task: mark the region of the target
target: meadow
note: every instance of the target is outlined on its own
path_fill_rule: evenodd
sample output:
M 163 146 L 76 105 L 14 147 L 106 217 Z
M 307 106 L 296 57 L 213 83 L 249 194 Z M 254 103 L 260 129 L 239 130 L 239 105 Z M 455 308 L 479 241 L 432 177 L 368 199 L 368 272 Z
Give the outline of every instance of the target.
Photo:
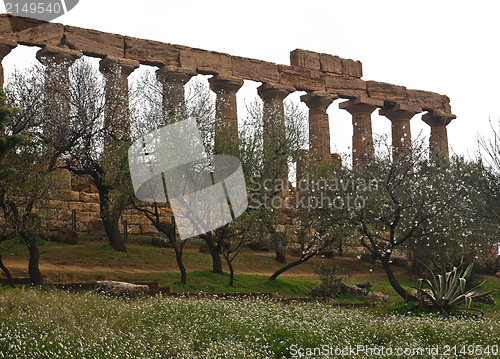
M 270 299 L 258 298 L 221 299 L 216 297 L 198 298 L 168 297 L 154 297 L 138 300 L 115 299 L 91 293 L 75 294 L 65 292 L 18 288 L 3 290 L 0 296 L 0 358 L 211 358 L 281 358 L 302 357 L 393 358 L 435 358 L 436 351 L 448 358 L 497 358 L 500 333 L 500 323 L 497 316 L 481 319 L 452 317 L 448 319 L 434 315 L 398 315 L 362 308 L 355 309 L 341 308 L 317 302 L 297 302 L 285 303 Z

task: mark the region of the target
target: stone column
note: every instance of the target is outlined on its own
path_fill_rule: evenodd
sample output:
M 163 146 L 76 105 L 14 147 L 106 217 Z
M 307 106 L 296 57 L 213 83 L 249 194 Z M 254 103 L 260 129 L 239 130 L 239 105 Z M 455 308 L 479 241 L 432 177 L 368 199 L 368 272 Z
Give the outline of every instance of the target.
M 129 138 L 130 134 L 130 118 L 129 105 L 128 82 L 128 76 L 136 69 L 140 66 L 139 61 L 110 57 L 108 56 L 100 61 L 100 70 L 106 79 L 105 110 L 105 121 L 104 125 L 108 132 L 105 137 L 108 139 L 114 138 L 118 139 Z
M 184 86 L 189 81 L 192 76 L 196 75 L 196 73 L 174 66 L 163 66 L 156 71 L 158 81 L 162 84 L 163 90 L 163 95 L 162 102 L 163 112 L 165 117 L 175 117 L 185 103 L 185 95 Z
M 284 181 L 288 181 L 288 154 L 286 150 L 286 134 L 285 117 L 283 101 L 294 88 L 288 87 L 279 84 L 265 83 L 257 88 L 258 94 L 264 103 L 263 108 L 263 137 L 264 167 L 266 175 Z
M 45 66 L 45 68 L 47 83 L 51 90 L 54 94 L 56 102 L 68 102 L 67 96 L 69 88 L 69 69 L 77 59 L 83 56 L 81 52 L 64 47 L 46 46 L 39 50 L 36 54 L 37 59 Z
M 429 149 L 429 153 L 431 158 L 435 156 L 441 156 L 446 159 L 449 159 L 449 154 L 447 133 L 447 129 L 446 127 L 456 116 L 452 114 L 448 114 L 441 111 L 433 110 L 422 116 L 422 120 L 431 127 L 431 131 Z
M 64 137 L 71 132 L 70 113 L 71 109 L 69 94 L 70 89 L 69 68 L 73 65 L 76 60 L 82 56 L 81 52 L 64 47 L 46 46 L 36 53 L 36 58 L 45 66 L 45 85 L 46 99 L 44 103 L 44 113 L 45 115 L 44 128 L 51 141 L 57 146 L 59 144 L 64 145 L 68 139 Z M 62 137 L 56 138 L 59 133 Z
M 323 92 L 314 91 L 305 95 L 301 96 L 301 101 L 305 103 L 309 109 L 309 142 L 311 155 L 318 159 L 320 161 L 327 161 L 331 159 L 331 157 L 329 123 L 329 118 L 327 113 L 327 109 L 329 106 L 339 96 Z
M 416 113 L 422 112 L 422 108 L 417 106 L 402 104 L 396 104 L 396 105 L 385 107 L 379 110 L 379 114 L 386 117 L 391 121 L 392 133 L 392 151 L 393 161 L 397 161 L 401 155 L 411 155 L 411 137 L 410 120 Z
M 5 39 L 1 39 L 3 40 L 0 40 L 0 87 L 3 88 L 4 80 L 4 70 L 2 64 L 3 59 L 16 47 L 17 47 L 17 42 Z
M 215 92 L 217 96 L 216 101 L 216 116 L 217 120 L 215 138 L 215 150 L 216 154 L 229 154 L 236 155 L 238 152 L 238 129 L 237 106 L 237 101 L 236 94 L 243 84 L 243 80 L 233 77 L 224 77 L 219 75 L 215 75 L 209 79 L 210 86 L 211 90 Z
M 363 97 L 359 97 L 354 99 L 340 103 L 339 108 L 344 109 L 352 115 L 353 131 L 352 145 L 353 159 L 353 165 L 363 165 L 366 160 L 374 157 L 374 150 L 372 134 L 371 114 L 375 109 L 384 105 L 384 101 L 371 98 Z

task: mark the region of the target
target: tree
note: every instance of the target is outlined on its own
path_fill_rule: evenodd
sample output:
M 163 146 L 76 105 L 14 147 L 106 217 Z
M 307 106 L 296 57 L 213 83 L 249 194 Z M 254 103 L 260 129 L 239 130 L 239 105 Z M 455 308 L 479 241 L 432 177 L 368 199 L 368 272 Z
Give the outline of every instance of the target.
M 281 112 L 279 101 L 275 101 L 274 106 L 264 107 L 257 100 L 247 106 L 249 116 L 242 127 L 247 130 L 239 135 L 243 140 L 241 146 L 241 157 L 250 193 L 250 206 L 249 211 L 255 211 L 258 215 L 259 223 L 252 230 L 265 230 L 262 236 L 269 235 L 272 242 L 275 246 L 276 260 L 281 263 L 285 263 L 286 233 L 281 230 L 281 224 L 290 218 L 291 212 L 288 208 L 291 194 L 291 187 L 288 177 L 288 169 L 292 163 L 297 162 L 301 150 L 306 144 L 306 130 L 307 120 L 305 114 L 298 106 L 288 102 L 284 103 L 284 112 Z
M 359 235 L 360 243 L 382 264 L 392 288 L 404 299 L 411 299 L 398 280 L 391 269 L 391 256 L 395 249 L 403 248 L 413 241 L 423 245 L 433 242 L 446 249 L 450 243 L 459 245 L 466 242 L 471 233 L 470 228 L 470 218 L 466 213 L 471 204 L 470 190 L 465 180 L 469 174 L 465 170 L 463 162 L 455 158 L 448 164 L 446 160 L 436 158 L 430 162 L 427 158 L 427 150 L 415 140 L 411 155 L 404 155 L 395 161 L 391 160 L 391 148 L 387 145 L 387 151 L 383 150 L 372 160 L 367 162 L 363 167 L 343 168 L 332 183 L 327 181 L 325 186 L 316 193 L 322 211 L 327 215 L 338 213 L 337 205 L 341 204 L 346 216 L 340 221 L 350 223 Z
M 6 85 L 6 92 L 8 104 L 17 110 L 10 118 L 5 129 L 9 135 L 20 135 L 29 131 L 29 135 L 21 145 L 4 157 L 3 164 L 8 163 L 12 171 L 0 184 L 0 205 L 3 211 L 6 222 L 12 230 L 15 236 L 20 236 L 27 245 L 29 252 L 29 262 L 28 269 L 30 278 L 33 284 L 38 285 L 43 284 L 43 278 L 39 269 L 39 261 L 40 255 L 36 241 L 43 231 L 41 217 L 41 209 L 48 201 L 51 192 L 60 189 L 60 185 L 54 177 L 53 172 L 57 167 L 57 161 L 60 154 L 52 145 L 59 138 L 48 130 L 50 124 L 44 122 L 42 114 L 47 108 L 50 102 L 42 90 L 47 79 L 38 72 L 39 68 L 35 68 L 23 74 L 16 72 Z
M 38 65 L 22 73 L 16 73 L 9 84 L 12 97 L 23 110 L 18 116 L 21 120 L 16 124 L 37 134 L 45 145 L 49 146 L 55 155 L 48 168 L 55 169 L 58 159 L 63 159 L 68 170 L 76 175 L 90 175 L 94 181 L 98 190 L 100 203 L 100 216 L 111 244 L 116 251 L 126 251 L 125 242 L 119 230 L 119 217 L 129 201 L 129 180 L 127 159 L 126 155 L 130 139 L 126 118 L 128 114 L 123 111 L 126 101 L 122 91 L 112 90 L 119 87 L 118 80 L 113 82 L 113 78 L 119 77 L 118 73 L 112 73 L 108 78 L 107 85 L 95 65 L 83 58 L 78 60 L 70 67 L 68 63 L 46 62 L 45 67 Z
M 9 177 L 11 171 L 3 162 L 3 157 L 13 150 L 25 140 L 25 133 L 19 133 L 15 135 L 5 135 L 5 125 L 15 113 L 13 109 L 6 105 L 6 99 L 2 89 L 0 89 L 0 163 L 2 163 L 2 167 L 0 170 L 0 183 Z M 1 254 L 0 257 L 0 268 L 5 274 L 11 286 L 13 286 L 13 281 L 10 272 L 3 264 Z M 1 241 L 4 238 L 0 238 Z

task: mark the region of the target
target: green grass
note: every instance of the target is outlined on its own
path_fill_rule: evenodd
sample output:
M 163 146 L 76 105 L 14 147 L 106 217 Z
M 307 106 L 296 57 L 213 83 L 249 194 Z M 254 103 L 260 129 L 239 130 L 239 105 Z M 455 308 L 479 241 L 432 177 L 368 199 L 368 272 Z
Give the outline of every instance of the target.
M 333 349 L 362 346 L 392 348 L 425 348 L 438 346 L 442 351 L 445 346 L 478 346 L 498 350 L 498 339 L 500 335 L 500 323 L 496 317 L 479 320 L 460 318 L 445 319 L 431 315 L 408 317 L 374 313 L 365 309 L 345 309 L 316 302 L 306 303 L 295 302 L 285 303 L 267 299 L 249 298 L 228 299 L 155 297 L 136 301 L 115 299 L 93 294 L 72 294 L 64 292 L 35 290 L 3 289 L 0 293 L 0 358 L 83 358 L 289 358 L 300 348 L 318 348 L 325 344 Z M 434 358 L 435 355 L 424 352 L 420 355 L 406 356 L 387 355 L 383 358 L 399 358 L 403 357 Z M 449 355 L 448 358 L 479 357 L 499 357 L 495 355 Z M 348 355 L 344 357 L 370 358 L 375 356 L 360 352 L 358 356 Z
M 210 271 L 196 271 L 188 273 L 188 283 L 183 285 L 177 281 L 170 284 L 171 289 L 177 291 L 230 292 L 268 292 L 277 293 L 283 296 L 299 296 L 306 297 L 310 296 L 312 288 L 319 282 L 317 281 L 302 280 L 290 278 L 280 277 L 273 281 L 269 281 L 269 276 L 236 274 L 235 278 L 235 282 L 234 286 L 228 286 L 229 274 L 217 275 Z

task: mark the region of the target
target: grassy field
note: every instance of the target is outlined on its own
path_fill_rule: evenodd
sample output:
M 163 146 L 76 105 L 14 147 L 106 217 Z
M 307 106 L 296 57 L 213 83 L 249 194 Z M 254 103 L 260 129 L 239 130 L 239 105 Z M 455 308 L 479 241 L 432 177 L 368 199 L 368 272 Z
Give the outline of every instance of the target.
M 379 263 L 371 264 L 359 260 L 356 253 L 347 253 L 343 256 L 328 258 L 317 257 L 285 273 L 272 283 L 266 279 L 282 265 L 274 261 L 274 253 L 244 249 L 234 262 L 236 277 L 234 287 L 227 286 L 229 279 L 227 267 L 224 262 L 225 276 L 216 275 L 211 272 L 211 258 L 209 254 L 199 252 L 200 241 L 190 240 L 185 247 L 184 259 L 188 274 L 188 284 L 182 285 L 179 281 L 179 274 L 172 249 L 152 247 L 150 237 L 134 237 L 127 242 L 128 252 L 124 253 L 115 252 L 105 239 L 93 237 L 80 237 L 79 245 L 68 245 L 52 242 L 40 242 L 40 267 L 47 283 L 80 282 L 100 280 L 149 281 L 158 281 L 161 286 L 168 286 L 174 291 L 233 292 L 269 292 L 278 293 L 283 296 L 310 296 L 311 289 L 318 283 L 318 278 L 314 271 L 315 266 L 322 263 L 343 268 L 346 282 L 354 283 L 369 282 L 373 284 L 373 290 L 383 292 L 389 295 L 390 305 L 399 302 L 400 298 L 389 285 L 384 271 Z M 28 252 L 25 245 L 14 240 L 0 243 L 0 252 L 6 265 L 15 277 L 27 277 Z M 409 274 L 407 268 L 394 266 L 393 271 L 406 289 L 415 285 L 418 277 Z M 500 277 L 488 276 L 483 290 L 497 290 L 493 294 L 496 301 L 500 303 Z M 294 256 L 288 254 L 288 261 L 296 260 Z M 487 306 L 486 311 L 495 309 Z
M 485 319 L 455 318 L 445 319 L 435 315 L 417 315 L 418 310 L 410 309 L 416 313 L 408 315 L 409 305 L 403 303 L 390 286 L 380 265 L 363 262 L 353 253 L 331 258 L 316 258 L 288 272 L 274 281 L 268 280 L 270 274 L 281 266 L 273 260 L 273 253 L 245 249 L 235 262 L 236 276 L 235 287 L 228 286 L 229 274 L 217 275 L 211 273 L 211 256 L 199 252 L 200 242 L 191 241 L 184 250 L 189 283 L 181 285 L 173 251 L 167 248 L 155 248 L 144 238 L 134 238 L 128 242 L 128 253 L 116 253 L 103 239 L 83 237 L 78 245 L 65 245 L 57 243 L 40 243 L 41 269 L 47 283 L 76 282 L 110 279 L 130 281 L 157 281 L 163 286 L 170 286 L 173 291 L 218 292 L 269 292 L 288 297 L 308 297 L 318 280 L 313 267 L 322 263 L 344 268 L 346 281 L 353 283 L 371 282 L 374 290 L 389 294 L 389 301 L 386 305 L 368 308 L 348 309 L 317 302 L 282 302 L 266 298 L 168 297 L 152 297 L 135 301 L 109 298 L 91 292 L 76 294 L 52 290 L 0 287 L 0 358 L 288 358 L 316 351 L 317 357 L 371 358 L 376 357 L 434 358 L 440 356 L 452 358 L 495 358 L 500 330 L 498 307 L 479 303 L 473 305 L 485 312 Z M 15 277 L 27 277 L 27 251 L 24 245 L 12 240 L 0 244 L 0 253 Z M 409 274 L 406 267 L 394 267 L 395 274 L 406 288 L 414 286 L 417 278 Z M 494 290 L 493 296 L 498 304 L 500 300 L 500 277 L 488 276 L 482 290 Z M 340 302 L 357 302 L 355 298 L 339 297 Z M 288 260 L 295 259 L 289 253 Z
M 33 289 L 25 290 L 4 290 L 0 297 L 0 358 L 220 358 L 289 358 L 307 348 L 327 349 L 329 355 L 319 357 L 342 357 L 335 354 L 335 350 L 351 350 L 344 358 L 374 358 L 367 350 L 392 350 L 393 354 L 382 357 L 435 358 L 435 350 L 450 352 L 449 358 L 495 358 L 500 334 L 500 322 L 494 318 L 482 320 L 453 318 L 446 320 L 435 316 L 411 317 L 378 314 L 364 309 L 345 309 L 319 303 L 283 303 L 270 300 L 250 298 L 236 299 L 157 297 L 134 301 L 116 299 L 90 294 L 72 294 L 64 292 L 48 292 Z M 408 355 L 396 355 L 396 350 L 406 350 Z M 461 354 L 460 350 L 470 351 L 473 355 Z M 479 349 L 490 353 L 477 355 Z M 452 352 L 454 345 L 457 356 Z

